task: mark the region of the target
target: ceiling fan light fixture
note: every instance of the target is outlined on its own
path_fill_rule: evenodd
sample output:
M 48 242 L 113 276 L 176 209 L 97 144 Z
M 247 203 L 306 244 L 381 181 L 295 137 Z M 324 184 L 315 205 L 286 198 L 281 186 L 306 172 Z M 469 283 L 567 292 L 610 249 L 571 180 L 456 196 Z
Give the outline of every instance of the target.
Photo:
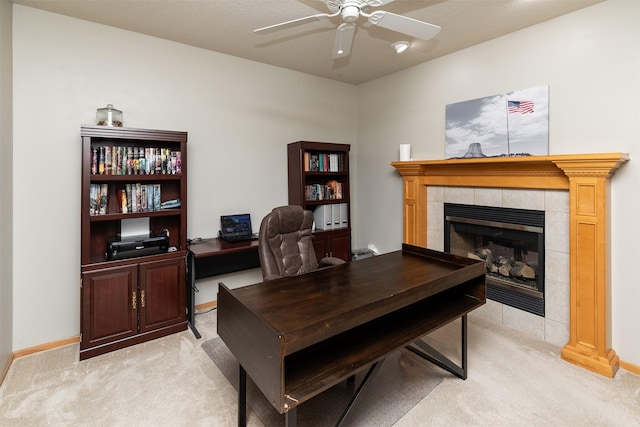
M 405 51 L 410 47 L 411 43 L 407 41 L 400 41 L 392 44 L 392 46 L 396 52 L 397 53 L 399 54 Z

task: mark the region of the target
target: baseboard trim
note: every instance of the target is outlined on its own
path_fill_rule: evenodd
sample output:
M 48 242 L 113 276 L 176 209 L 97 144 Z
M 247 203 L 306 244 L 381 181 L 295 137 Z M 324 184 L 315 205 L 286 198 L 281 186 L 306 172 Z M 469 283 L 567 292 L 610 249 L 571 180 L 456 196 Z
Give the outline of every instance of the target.
M 64 346 L 71 344 L 80 342 L 80 336 L 76 336 L 69 338 L 65 339 L 51 342 L 20 350 L 13 353 L 13 358 L 15 359 L 21 357 L 48 350 Z
M 3 369 L 0 375 L 0 386 L 1 386 L 6 376 L 13 361 L 15 357 L 14 355 L 10 355 L 10 356 L 7 360 Z
M 28 348 L 14 352 L 7 360 L 0 374 L 0 386 L 2 385 L 14 360 L 21 357 L 47 350 L 53 349 L 75 343 L 80 342 L 80 336 L 69 338 L 48 343 Z
M 620 367 L 630 372 L 635 374 L 640 375 L 640 366 L 636 365 L 620 360 Z
M 213 300 L 211 301 L 195 305 L 195 308 L 196 312 L 204 310 L 212 309 L 217 307 L 217 300 Z

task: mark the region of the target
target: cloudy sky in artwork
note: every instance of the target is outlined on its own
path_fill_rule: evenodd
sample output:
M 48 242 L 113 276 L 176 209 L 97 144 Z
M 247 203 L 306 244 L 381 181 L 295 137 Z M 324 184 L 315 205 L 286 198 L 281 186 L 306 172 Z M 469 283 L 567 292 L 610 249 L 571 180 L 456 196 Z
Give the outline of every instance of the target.
M 548 108 L 549 86 L 543 86 L 446 105 L 446 114 L 445 145 L 446 158 L 463 157 L 472 143 L 480 143 L 482 152 L 486 156 L 515 155 L 520 154 L 543 155 L 548 154 Z M 523 114 L 519 112 L 507 113 L 507 101 L 534 101 L 534 109 L 532 113 Z

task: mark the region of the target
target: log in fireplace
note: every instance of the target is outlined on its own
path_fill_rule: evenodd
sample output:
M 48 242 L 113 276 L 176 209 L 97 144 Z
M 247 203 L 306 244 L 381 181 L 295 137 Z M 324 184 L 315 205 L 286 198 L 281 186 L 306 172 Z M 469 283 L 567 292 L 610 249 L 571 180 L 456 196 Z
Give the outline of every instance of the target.
M 545 211 L 444 203 L 444 250 L 453 254 L 478 259 L 485 262 L 487 274 L 487 298 L 544 317 L 545 313 L 544 294 L 544 269 L 545 247 L 544 231 Z

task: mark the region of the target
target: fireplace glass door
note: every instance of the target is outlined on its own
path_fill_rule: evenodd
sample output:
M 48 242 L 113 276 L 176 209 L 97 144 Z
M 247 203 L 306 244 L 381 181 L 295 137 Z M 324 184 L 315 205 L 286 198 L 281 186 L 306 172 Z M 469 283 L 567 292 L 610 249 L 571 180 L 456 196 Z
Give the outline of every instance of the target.
M 445 252 L 485 261 L 487 276 L 487 298 L 539 315 L 544 316 L 544 211 L 539 211 L 453 204 L 445 204 Z

